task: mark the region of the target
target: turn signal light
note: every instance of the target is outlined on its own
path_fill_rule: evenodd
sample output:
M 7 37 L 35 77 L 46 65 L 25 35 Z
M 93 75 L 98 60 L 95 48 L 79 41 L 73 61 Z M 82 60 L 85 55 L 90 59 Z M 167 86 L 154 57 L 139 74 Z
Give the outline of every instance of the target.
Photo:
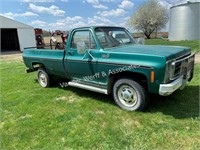
M 155 75 L 154 71 L 151 71 L 151 83 L 154 83 Z

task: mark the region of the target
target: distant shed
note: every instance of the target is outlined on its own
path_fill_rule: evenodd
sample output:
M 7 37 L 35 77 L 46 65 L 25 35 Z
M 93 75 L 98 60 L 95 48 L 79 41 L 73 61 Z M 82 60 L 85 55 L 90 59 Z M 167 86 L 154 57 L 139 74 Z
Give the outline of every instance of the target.
M 169 40 L 173 41 L 188 40 L 199 40 L 200 38 L 200 2 L 191 2 L 189 1 L 186 3 L 171 7 L 170 10 L 170 23 L 169 36 Z
M 7 51 L 24 51 L 22 50 L 26 47 L 35 47 L 36 45 L 34 30 L 34 28 L 33 27 L 16 21 L 5 17 L 0 15 L 0 22 L 1 46 L 1 50 L 2 52 Z

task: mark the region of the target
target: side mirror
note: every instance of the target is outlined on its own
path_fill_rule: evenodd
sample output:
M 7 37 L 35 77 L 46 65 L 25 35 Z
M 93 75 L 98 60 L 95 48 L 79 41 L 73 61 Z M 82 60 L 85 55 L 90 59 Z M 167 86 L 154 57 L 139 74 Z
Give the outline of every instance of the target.
M 137 43 L 138 43 L 142 45 L 144 45 L 145 41 L 145 39 L 143 38 L 139 38 L 137 39 Z
M 77 50 L 78 54 L 85 54 L 86 52 L 86 46 L 85 42 L 81 41 L 79 42 L 77 42 Z

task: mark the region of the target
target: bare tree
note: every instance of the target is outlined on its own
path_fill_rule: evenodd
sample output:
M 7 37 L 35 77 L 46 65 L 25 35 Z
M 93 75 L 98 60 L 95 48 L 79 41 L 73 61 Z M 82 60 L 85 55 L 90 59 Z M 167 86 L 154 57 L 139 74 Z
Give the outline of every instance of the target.
M 150 39 L 150 36 L 153 32 L 158 31 L 165 27 L 166 23 L 168 22 L 169 16 L 167 8 L 159 4 L 160 3 L 156 0 L 148 0 L 147 2 L 142 5 L 138 9 L 131 17 L 128 23 L 130 26 L 137 30 L 142 31 L 147 38 Z

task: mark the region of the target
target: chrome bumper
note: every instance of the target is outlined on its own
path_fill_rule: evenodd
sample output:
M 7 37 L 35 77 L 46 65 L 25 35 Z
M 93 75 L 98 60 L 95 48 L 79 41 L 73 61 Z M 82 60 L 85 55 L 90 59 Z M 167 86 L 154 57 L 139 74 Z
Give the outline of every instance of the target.
M 159 89 L 159 94 L 163 96 L 167 96 L 171 94 L 178 89 L 183 89 L 185 86 L 187 81 L 189 81 L 193 78 L 194 64 L 195 53 L 192 53 L 192 54 L 188 56 L 181 59 L 177 60 L 172 63 L 172 71 L 170 73 L 170 80 L 174 80 L 173 82 L 164 84 L 160 84 Z
M 159 94 L 163 96 L 167 96 L 171 94 L 178 89 L 184 88 L 184 87 L 186 84 L 186 80 L 183 79 L 183 76 L 181 76 L 181 77 L 177 79 L 171 83 L 167 84 L 160 84 L 159 90 Z

